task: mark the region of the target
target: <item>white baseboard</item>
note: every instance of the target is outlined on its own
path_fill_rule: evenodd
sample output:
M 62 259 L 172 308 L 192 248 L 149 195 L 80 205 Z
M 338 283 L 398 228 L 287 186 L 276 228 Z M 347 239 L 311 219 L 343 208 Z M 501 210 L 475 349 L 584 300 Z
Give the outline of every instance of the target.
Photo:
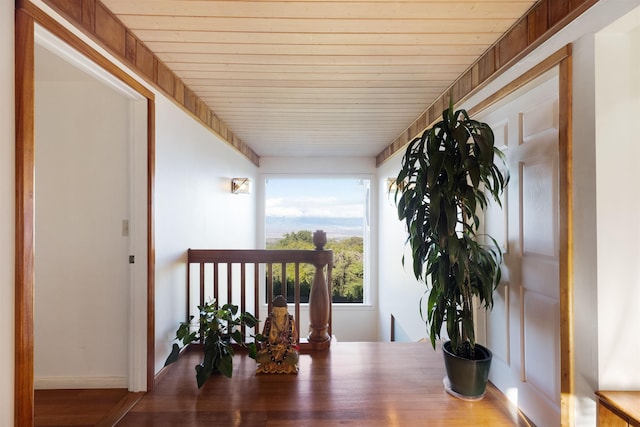
M 34 378 L 34 389 L 96 389 L 119 388 L 128 388 L 128 377 L 41 377 L 39 378 Z

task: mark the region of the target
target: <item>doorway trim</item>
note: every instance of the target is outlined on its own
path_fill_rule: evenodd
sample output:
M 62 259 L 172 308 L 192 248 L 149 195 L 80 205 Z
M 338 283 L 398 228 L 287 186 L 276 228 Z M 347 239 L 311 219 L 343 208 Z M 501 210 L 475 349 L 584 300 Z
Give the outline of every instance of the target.
M 14 425 L 33 425 L 34 421 L 34 248 L 35 206 L 34 201 L 35 179 L 35 136 L 34 132 L 35 118 L 35 72 L 34 68 L 35 44 L 35 27 L 36 23 L 66 43 L 128 86 L 147 100 L 147 240 L 146 244 L 147 254 L 146 318 L 147 322 L 146 353 L 146 384 L 148 392 L 153 388 L 155 351 L 154 344 L 155 329 L 154 286 L 155 252 L 153 215 L 154 211 L 155 147 L 155 98 L 152 92 L 45 13 L 27 1 L 17 1 L 15 15 L 15 71 L 16 170 L 15 197 L 15 289 L 14 414 Z
M 560 346 L 560 417 L 562 426 L 570 426 L 575 424 L 574 403 L 575 386 L 574 375 L 574 314 L 573 299 L 574 291 L 573 268 L 573 229 L 572 134 L 572 101 L 573 97 L 572 68 L 572 45 L 568 44 L 559 49 L 541 62 L 494 93 L 488 96 L 468 110 L 470 115 L 474 116 L 532 81 L 554 67 L 558 67 L 558 112 L 559 128 L 558 133 L 559 165 L 559 276 Z

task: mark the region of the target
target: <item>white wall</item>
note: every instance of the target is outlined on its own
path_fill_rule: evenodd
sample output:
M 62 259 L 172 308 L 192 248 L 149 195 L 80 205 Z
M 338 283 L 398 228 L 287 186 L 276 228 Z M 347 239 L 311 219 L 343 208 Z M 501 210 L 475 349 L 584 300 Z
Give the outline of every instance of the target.
M 370 195 L 371 193 L 370 244 L 371 252 L 369 258 L 371 272 L 368 291 L 369 299 L 368 304 L 358 305 L 333 304 L 332 319 L 333 334 L 338 341 L 378 341 L 377 320 L 378 283 L 375 270 L 378 264 L 377 251 L 377 239 L 378 233 L 376 216 L 377 192 L 375 158 L 308 158 L 266 157 L 261 159 L 259 182 L 257 186 L 259 203 L 258 212 L 258 245 L 264 248 L 264 206 L 261 202 L 264 198 L 264 179 L 269 176 L 285 177 L 289 175 L 293 177 L 316 177 L 320 176 L 331 177 L 361 177 L 371 180 Z M 301 326 L 300 336 L 305 336 L 307 332 L 308 316 L 306 310 L 302 309 L 300 318 Z
M 395 316 L 395 328 L 402 331 L 410 341 L 417 341 L 428 337 L 426 326 L 420 315 L 420 300 L 426 288 L 424 284 L 417 281 L 413 275 L 411 252 L 405 245 L 407 234 L 404 223 L 398 220 L 394 197 L 394 193 L 389 194 L 387 190 L 387 178 L 395 178 L 399 171 L 404 150 L 402 150 L 378 168 L 379 196 L 378 208 L 379 220 L 379 259 L 384 261 L 379 264 L 378 272 L 380 287 L 379 302 L 379 337 L 381 341 L 389 341 L 391 332 L 391 315 Z M 403 255 L 405 256 L 405 265 L 401 264 Z
M 255 182 L 257 168 L 233 148 L 224 143 L 163 96 L 156 96 L 156 162 L 155 213 L 156 275 L 155 279 L 156 313 L 156 341 L 155 372 L 161 369 L 170 351 L 171 343 L 179 322 L 184 321 L 186 262 L 187 249 L 251 249 L 256 247 L 256 192 L 235 195 L 230 192 L 230 181 L 232 177 L 247 177 Z
M 0 326 L 0 394 L 0 426 L 13 426 L 14 396 L 13 392 L 14 376 L 14 244 L 14 211 L 15 207 L 14 178 L 15 141 L 14 102 L 14 0 L 0 0 L 0 91 L 1 95 L 0 100 Z
M 640 53 L 640 38 L 637 31 L 640 26 L 640 8 L 629 24 L 607 29 L 595 37 L 595 101 L 597 244 L 599 389 L 636 390 L 640 388 L 640 369 L 628 369 L 637 366 L 637 355 L 640 351 L 637 327 L 640 323 L 640 311 L 636 308 L 640 297 L 640 249 L 637 243 L 640 236 L 640 224 L 637 220 L 640 203 L 637 184 L 640 180 L 638 161 L 640 154 L 637 132 L 637 117 L 640 113 L 640 95 L 638 89 L 638 57 Z
M 574 291 L 575 341 L 575 388 L 576 392 L 575 409 L 577 425 L 591 425 L 595 417 L 596 406 L 594 399 L 594 392 L 598 387 L 598 336 L 597 291 L 597 281 L 596 194 L 595 190 L 596 176 L 595 130 L 594 105 L 595 99 L 594 34 L 587 34 L 573 44 L 573 83 L 574 87 L 573 112 L 573 193 L 574 213 L 573 217 L 574 235 Z

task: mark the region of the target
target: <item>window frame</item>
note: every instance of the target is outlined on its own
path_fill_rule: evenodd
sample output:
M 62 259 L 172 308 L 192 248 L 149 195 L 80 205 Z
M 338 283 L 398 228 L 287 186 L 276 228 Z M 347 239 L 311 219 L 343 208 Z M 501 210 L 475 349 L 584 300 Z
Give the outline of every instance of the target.
M 277 173 L 268 173 L 258 176 L 256 186 L 257 208 L 256 243 L 258 248 L 266 249 L 266 184 L 269 179 L 288 179 L 292 180 L 315 179 L 345 179 L 364 180 L 368 181 L 364 196 L 365 211 L 363 229 L 363 257 L 364 261 L 363 272 L 363 303 L 336 303 L 332 301 L 333 309 L 339 308 L 352 309 L 370 309 L 376 304 L 377 287 L 372 268 L 375 262 L 375 256 L 377 252 L 374 229 L 371 225 L 376 224 L 377 219 L 374 214 L 376 211 L 373 207 L 377 206 L 377 182 L 375 174 L 365 173 L 342 173 L 338 174 L 298 173 L 285 174 Z M 302 303 L 302 307 L 308 306 L 308 303 Z

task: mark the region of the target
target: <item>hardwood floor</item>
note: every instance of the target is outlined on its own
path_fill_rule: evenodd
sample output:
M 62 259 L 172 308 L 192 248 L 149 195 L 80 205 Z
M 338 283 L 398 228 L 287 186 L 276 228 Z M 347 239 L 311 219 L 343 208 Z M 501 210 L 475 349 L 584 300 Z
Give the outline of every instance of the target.
M 194 365 L 201 361 L 199 352 L 188 352 L 163 376 L 153 391 L 145 395 L 118 423 L 118 427 L 135 426 L 197 426 L 201 425 L 222 426 L 423 426 L 526 426 L 530 425 L 518 412 L 494 387 L 490 386 L 484 400 L 476 402 L 465 402 L 450 396 L 443 389 L 444 370 L 441 352 L 435 352 L 425 343 L 338 343 L 333 344 L 329 352 L 301 355 L 299 375 L 255 375 L 256 362 L 244 354 L 235 356 L 233 378 L 213 377 L 199 391 L 196 385 Z
M 34 426 L 38 427 L 51 426 L 114 426 L 130 408 L 142 397 L 142 393 L 130 393 L 125 389 L 75 389 L 71 390 L 35 390 Z

